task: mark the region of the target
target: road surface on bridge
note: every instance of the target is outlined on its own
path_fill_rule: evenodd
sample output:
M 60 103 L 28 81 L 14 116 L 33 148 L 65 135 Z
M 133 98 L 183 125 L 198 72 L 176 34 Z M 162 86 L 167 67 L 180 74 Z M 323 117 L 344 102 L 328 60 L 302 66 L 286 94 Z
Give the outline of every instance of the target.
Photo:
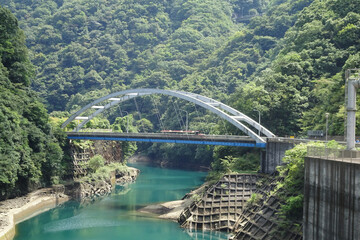
M 250 137 L 246 136 L 224 135 L 213 135 L 191 134 L 158 133 L 129 133 L 107 132 L 66 132 L 69 139 L 96 140 L 104 140 L 127 141 L 152 142 L 173 143 L 195 144 L 216 145 L 233 146 L 250 147 L 266 148 L 266 143 L 256 143 L 256 141 Z

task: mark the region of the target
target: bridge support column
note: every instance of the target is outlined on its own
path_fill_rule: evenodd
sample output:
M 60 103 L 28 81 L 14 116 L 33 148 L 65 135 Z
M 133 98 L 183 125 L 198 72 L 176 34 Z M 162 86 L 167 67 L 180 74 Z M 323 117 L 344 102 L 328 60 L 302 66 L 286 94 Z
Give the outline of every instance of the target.
M 294 147 L 294 142 L 282 141 L 278 139 L 271 138 L 268 138 L 266 146 L 266 151 L 261 153 L 261 171 L 262 173 L 271 174 L 275 172 L 276 171 L 276 167 L 283 164 L 282 159 L 284 157 L 285 151 L 290 149 Z

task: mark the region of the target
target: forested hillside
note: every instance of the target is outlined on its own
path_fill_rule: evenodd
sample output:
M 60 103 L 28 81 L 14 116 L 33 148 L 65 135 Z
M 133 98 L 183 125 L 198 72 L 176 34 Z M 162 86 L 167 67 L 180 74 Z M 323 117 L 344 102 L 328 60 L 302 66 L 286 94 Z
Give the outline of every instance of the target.
M 250 112 L 253 107 L 262 110 L 264 120 L 268 123 L 268 127 L 280 135 L 299 135 L 305 130 L 312 129 L 325 130 L 325 113 L 330 113 L 329 122 L 329 131 L 331 135 L 343 135 L 345 114 L 344 103 L 345 69 L 360 67 L 359 51 L 360 45 L 359 35 L 360 23 L 359 0 L 329 0 L 325 1 L 315 0 L 297 16 L 294 26 L 288 29 L 275 48 L 270 51 L 268 65 L 263 68 L 259 68 L 251 77 L 247 79 L 247 83 L 239 86 L 232 99 L 234 105 L 245 112 Z M 255 23 L 265 21 L 258 19 L 250 25 L 258 35 L 269 35 L 268 31 Z
M 278 136 L 291 135 L 304 136 L 308 129 L 325 130 L 325 113 L 329 112 L 329 134 L 340 135 L 344 133 L 344 70 L 359 66 L 359 31 L 360 27 L 359 0 L 232 0 L 226 1 L 204 0 L 173 0 L 169 1 L 115 0 L 92 1 L 88 0 L 44 0 L 40 1 L 26 0 L 0 0 L 0 4 L 14 12 L 27 36 L 27 45 L 30 49 L 30 58 L 35 67 L 32 88 L 42 96 L 49 112 L 56 111 L 73 112 L 90 101 L 108 93 L 130 88 L 158 88 L 179 89 L 206 95 L 227 103 L 256 119 L 258 114 L 254 109 L 261 111 L 261 122 Z M 171 98 L 142 98 L 135 104 L 126 104 L 121 107 L 133 115 L 134 122 L 152 121 L 145 131 L 157 131 L 161 129 L 159 118 L 168 129 L 178 129 L 182 127 L 175 107 L 180 106 L 189 113 L 190 129 L 199 130 L 206 133 L 218 133 L 239 134 L 238 130 L 203 110 L 195 108 L 190 104 Z M 194 161 L 207 163 L 213 159 L 213 147 L 154 145 L 147 152 L 157 158 L 189 159 Z M 119 115 L 119 109 L 112 109 L 105 114 L 112 124 Z M 215 157 L 218 161 L 232 151 L 220 148 L 215 150 Z
M 211 96 L 224 101 L 230 92 L 234 92 L 236 84 L 244 78 L 237 78 L 239 66 L 229 66 L 227 71 L 234 71 L 235 77 L 230 81 L 215 76 L 203 77 L 195 73 L 204 67 L 203 63 L 233 35 L 245 25 L 240 22 L 245 16 L 261 14 L 267 6 L 267 1 L 247 1 L 243 0 L 230 2 L 210 0 L 198 1 L 114 1 L 50 1 L 23 1 L 1 0 L 0 3 L 12 10 L 17 16 L 27 36 L 27 43 L 31 51 L 30 57 L 36 68 L 36 74 L 32 86 L 44 99 L 49 111 L 75 111 L 88 102 L 108 93 L 130 88 L 159 88 L 182 89 Z M 167 129 L 181 129 L 174 109 L 164 102 L 175 101 L 175 105 L 185 105 L 191 119 L 190 128 L 208 132 L 211 126 L 213 132 L 221 131 L 216 125 L 217 119 L 204 111 L 195 114 L 193 106 L 173 99 L 158 102 L 158 108 Z M 209 164 L 212 159 L 212 148 L 208 147 L 187 146 L 155 145 L 149 150 L 153 157 L 160 158 L 185 159 Z M 158 117 L 154 112 L 154 103 L 149 99 L 139 99 L 138 104 L 142 117 L 150 120 L 155 126 L 148 131 L 159 131 L 160 127 Z M 105 114 L 112 124 L 119 115 L 118 109 L 112 109 Z M 135 111 L 134 119 L 140 121 L 137 111 L 133 103 L 122 108 L 130 112 Z M 218 126 L 225 126 L 223 122 Z
M 39 100 L 36 93 L 30 89 L 31 79 L 34 75 L 33 67 L 28 58 L 28 53 L 25 44 L 25 37 L 23 31 L 19 29 L 17 20 L 11 12 L 4 8 L 0 7 L 0 200 L 8 197 L 21 195 L 36 187 L 58 182 L 63 173 L 64 167 L 62 163 L 63 157 L 63 152 L 53 132 L 57 129 L 48 123 L 48 114 L 46 108 Z M 61 139 L 60 131 L 57 136 Z
M 39 92 L 47 101 L 49 111 L 58 110 L 72 110 L 72 104 L 76 104 L 79 100 L 76 94 L 82 94 L 82 100 L 101 94 L 127 88 L 147 87 L 198 90 L 205 89 L 211 84 L 200 79 L 196 81 L 192 79 L 180 84 L 184 78 L 195 71 L 203 61 L 229 37 L 239 30 L 239 26 L 236 22 L 236 17 L 242 14 L 256 14 L 261 11 L 265 4 L 260 2 L 236 1 L 232 2 L 211 0 L 197 1 L 184 1 L 180 0 L 168 1 L 159 0 L 155 1 L 128 0 L 124 1 L 115 0 L 107 1 L 70 0 L 60 1 L 47 0 L 43 1 L 32 1 L 2 0 L 1 3 L 16 13 L 27 36 L 27 43 L 32 52 L 32 61 L 37 67 L 37 76 L 33 84 L 34 89 Z M 241 13 L 234 13 L 234 6 L 238 6 L 237 10 L 241 9 Z M 93 90 L 97 93 L 88 93 Z

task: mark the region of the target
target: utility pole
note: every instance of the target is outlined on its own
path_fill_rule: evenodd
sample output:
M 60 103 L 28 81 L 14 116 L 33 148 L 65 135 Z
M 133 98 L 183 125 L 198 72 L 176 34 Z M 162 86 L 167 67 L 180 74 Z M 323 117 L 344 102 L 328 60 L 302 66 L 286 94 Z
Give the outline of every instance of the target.
M 347 91 L 347 144 L 347 150 L 351 150 L 355 149 L 355 139 L 356 119 L 355 115 L 356 109 L 356 91 L 360 86 L 360 69 L 349 69 L 346 71 Z
M 261 114 L 259 110 L 255 109 L 253 109 L 253 111 L 257 111 L 258 113 L 258 122 L 260 126 L 259 125 L 258 134 L 260 137 L 261 133 L 260 129 L 261 123 Z
M 185 129 L 187 135 L 188 127 L 188 112 L 185 110 L 179 109 L 180 111 L 184 111 L 186 114 L 186 121 L 185 126 L 186 124 Z
M 122 111 L 124 112 L 128 115 L 126 115 L 127 122 L 126 133 L 128 133 L 129 121 L 129 113 L 126 111 Z
M 326 143 L 328 140 L 328 123 L 329 113 L 325 113 L 326 121 Z

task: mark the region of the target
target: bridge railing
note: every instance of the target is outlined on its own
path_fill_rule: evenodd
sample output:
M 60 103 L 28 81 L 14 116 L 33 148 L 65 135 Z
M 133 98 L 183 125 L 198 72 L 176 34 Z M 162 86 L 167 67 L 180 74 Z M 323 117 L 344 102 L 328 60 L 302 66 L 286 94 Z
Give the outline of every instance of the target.
M 93 129 L 87 128 L 83 128 L 78 131 L 80 132 L 90 132 L 88 133 L 97 132 L 111 132 L 114 130 L 112 129 Z
M 314 158 L 318 158 L 332 160 L 336 160 L 336 161 L 360 163 L 360 151 L 354 150 L 350 150 L 331 148 L 308 146 L 307 149 L 307 157 Z

